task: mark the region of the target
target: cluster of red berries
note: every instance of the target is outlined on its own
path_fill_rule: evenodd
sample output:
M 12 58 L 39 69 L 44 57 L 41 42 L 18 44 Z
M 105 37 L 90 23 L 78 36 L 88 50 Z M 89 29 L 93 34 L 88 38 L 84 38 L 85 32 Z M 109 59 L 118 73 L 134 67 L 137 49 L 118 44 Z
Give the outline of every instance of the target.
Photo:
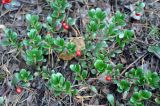
M 12 2 L 12 0 L 2 0 L 1 4 L 2 3 L 3 4 L 7 4 Z
M 62 25 L 65 30 L 68 30 L 69 29 L 69 25 L 67 23 L 63 22 L 62 21 Z

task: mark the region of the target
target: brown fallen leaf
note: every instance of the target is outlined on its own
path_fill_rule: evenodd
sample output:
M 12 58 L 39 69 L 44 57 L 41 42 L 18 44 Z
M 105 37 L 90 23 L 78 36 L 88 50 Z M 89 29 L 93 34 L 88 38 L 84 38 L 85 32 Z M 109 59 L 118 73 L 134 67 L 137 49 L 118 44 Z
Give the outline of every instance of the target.
M 84 38 L 82 37 L 71 37 L 69 38 L 70 42 L 74 43 L 76 46 L 76 50 L 84 50 L 85 49 L 85 45 Z M 64 53 L 60 53 L 58 56 L 60 59 L 65 60 L 70 60 L 74 58 L 75 56 L 75 54 L 69 54 L 66 52 L 62 52 Z
M 70 37 L 69 40 L 70 38 L 70 42 L 74 43 L 76 46 L 76 50 L 84 50 L 85 49 L 85 45 L 84 38 L 82 37 Z
M 120 59 L 123 64 L 126 64 L 127 62 L 124 56 L 122 55 L 120 55 Z
M 58 57 L 63 60 L 70 60 L 74 58 L 76 56 L 72 54 L 68 54 L 67 52 L 64 52 L 60 54 L 59 53 Z

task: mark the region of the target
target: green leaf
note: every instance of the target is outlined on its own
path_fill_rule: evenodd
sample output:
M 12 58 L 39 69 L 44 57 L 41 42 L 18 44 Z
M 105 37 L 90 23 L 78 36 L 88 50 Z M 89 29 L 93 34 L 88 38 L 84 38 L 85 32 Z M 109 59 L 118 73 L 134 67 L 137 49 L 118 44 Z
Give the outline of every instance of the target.
M 20 73 L 15 73 L 13 79 L 12 80 L 12 84 L 15 85 L 20 81 L 19 74 Z
M 120 33 L 122 34 L 119 34 L 119 38 L 122 39 L 124 37 L 124 33 Z
M 42 24 L 39 22 L 37 22 L 34 27 L 38 32 L 42 29 Z
M 134 31 L 132 30 L 125 30 L 124 33 L 125 39 L 130 40 L 134 34 Z
M 10 29 L 5 29 L 5 32 L 4 39 L 2 39 L 1 43 L 3 46 L 7 46 L 12 45 L 10 46 L 17 47 L 18 46 L 17 37 L 18 36 L 16 32 L 15 32 Z
M 27 50 L 26 52 L 25 59 L 27 64 L 29 65 L 36 64 L 38 62 L 43 62 L 44 59 L 42 50 L 40 50 L 36 48 L 35 48 L 31 50 Z
M 113 94 L 107 94 L 107 99 L 111 105 L 112 106 L 114 106 L 114 98 Z
M 130 87 L 130 83 L 126 80 L 123 79 L 123 81 L 122 79 L 118 85 L 120 93 L 122 91 L 129 91 Z
M 106 64 L 106 71 L 109 73 L 113 72 L 112 71 L 112 65 L 108 64 Z
M 79 74 L 80 74 L 81 70 L 81 66 L 78 64 L 72 65 L 74 64 L 70 65 L 70 69 L 75 72 Z
M 0 104 L 1 106 L 4 102 L 4 99 L 1 95 L 0 97 Z
M 70 93 L 71 85 L 72 84 L 68 81 L 65 82 L 65 86 L 66 88 L 65 89 L 67 93 Z
M 76 51 L 76 45 L 73 43 L 68 43 L 66 48 L 67 48 L 69 54 L 74 54 Z
M 10 42 L 6 39 L 2 39 L 4 40 L 0 41 L 0 45 L 5 46 L 9 46 L 10 44 Z
M 50 80 L 53 85 L 57 85 L 59 82 L 59 80 L 57 74 L 52 74 L 51 76 L 51 80 Z
M 35 39 L 37 35 L 37 30 L 35 29 L 31 29 L 29 33 L 28 32 L 28 37 L 32 39 Z
M 139 5 L 142 9 L 143 8 L 145 7 L 145 3 L 144 2 L 140 2 Z
M 160 46 L 149 46 L 148 51 L 154 54 L 160 59 Z
M 31 21 L 32 17 L 31 18 L 31 14 L 26 14 L 26 19 L 29 21 Z
M 106 16 L 105 12 L 102 11 L 101 8 L 96 8 L 96 15 L 97 19 L 101 20 L 102 22 L 104 20 Z
M 87 78 L 87 72 L 88 71 L 84 70 L 83 69 L 82 74 L 83 79 Z
M 115 15 L 112 19 L 112 22 L 119 26 L 125 26 L 126 25 L 125 20 L 125 15 L 123 14 L 119 11 L 117 11 Z
M 160 97 L 156 97 L 158 98 L 155 98 L 155 102 L 158 104 L 160 104 Z
M 77 20 L 70 17 L 68 17 L 67 22 L 70 26 L 75 25 L 76 21 Z
M 29 46 L 30 42 L 29 44 L 29 40 L 24 39 L 23 42 L 23 43 L 25 46 Z
M 51 16 L 53 17 L 51 18 L 57 18 L 59 14 L 59 12 L 58 11 L 54 11 Z
M 134 92 L 130 100 L 130 102 L 135 103 L 137 103 L 140 99 L 140 94 L 138 92 Z
M 26 16 L 27 22 L 28 20 L 30 24 L 32 28 L 33 28 L 38 21 L 39 20 L 39 16 L 38 15 L 34 15 L 28 14 Z
M 134 73 L 135 78 L 136 77 L 139 77 L 143 75 L 143 69 L 141 68 L 137 68 Z
M 46 35 L 48 36 L 45 36 L 44 42 L 42 43 L 44 48 L 49 49 L 53 48 L 55 39 L 51 36 L 50 35 Z
M 96 12 L 95 10 L 96 14 L 97 17 L 101 15 L 102 13 L 102 12 L 101 8 L 96 8 Z
M 78 90 L 76 89 L 75 88 L 72 92 L 73 97 L 74 96 L 78 94 Z
M 90 9 L 92 10 L 89 10 L 88 14 L 90 18 L 94 18 L 95 13 L 95 9 Z
M 75 79 L 75 80 L 79 81 L 82 80 L 80 76 L 76 76 Z
M 54 89 L 54 94 L 55 96 L 59 96 L 62 92 L 63 91 L 55 90 Z
M 96 60 L 94 64 L 95 68 L 101 73 L 104 72 L 104 71 L 106 67 L 106 64 L 102 61 L 104 60 Z
M 109 36 L 115 36 L 117 32 L 116 27 L 114 23 L 110 23 L 107 29 L 106 30 L 106 35 Z
M 19 77 L 19 79 L 25 82 L 30 81 L 28 80 L 33 80 L 33 76 L 29 73 L 31 72 L 24 70 L 26 69 L 21 69 L 18 77 Z
M 90 21 L 89 26 L 88 26 L 91 31 L 96 32 L 98 30 L 98 26 L 96 22 L 94 21 Z
M 62 46 L 63 48 L 65 41 L 64 43 L 64 39 L 60 38 L 58 38 L 54 41 L 55 45 L 60 46 Z
M 151 87 L 156 88 L 160 87 L 159 83 L 160 79 L 159 75 L 155 72 L 147 71 L 149 72 L 145 73 L 145 77 L 147 82 Z
M 52 7 L 54 11 L 58 11 L 59 9 L 60 8 L 56 5 L 58 4 L 52 3 L 51 2 L 51 7 Z
M 53 23 L 52 17 L 51 16 L 47 16 L 47 21 L 49 24 Z
M 95 86 L 91 86 L 90 88 L 94 93 L 98 94 L 98 92 Z
M 137 83 L 140 85 L 144 85 L 146 82 L 146 78 L 143 76 L 141 76 L 141 78 L 140 76 L 138 80 L 137 78 Z
M 146 99 L 147 99 L 151 98 L 152 94 L 150 91 L 145 90 L 141 90 L 140 92 L 139 90 L 139 93 L 141 97 L 141 98 Z

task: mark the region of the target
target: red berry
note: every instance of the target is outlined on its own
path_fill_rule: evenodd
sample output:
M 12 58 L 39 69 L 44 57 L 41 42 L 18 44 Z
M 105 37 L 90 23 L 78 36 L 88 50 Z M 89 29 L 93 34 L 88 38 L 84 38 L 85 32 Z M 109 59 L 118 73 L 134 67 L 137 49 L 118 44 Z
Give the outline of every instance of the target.
M 141 14 L 139 13 L 134 14 L 137 16 L 141 16 Z
M 22 91 L 22 88 L 21 87 L 17 87 L 16 90 L 16 91 L 19 95 Z
M 62 22 L 62 25 L 63 27 L 67 25 L 65 22 Z
M 70 28 L 68 27 L 70 26 L 66 25 L 62 27 L 67 30 Z
M 79 50 L 76 51 L 76 56 L 79 57 L 81 56 L 81 51 Z
M 4 4 L 11 3 L 12 0 L 2 0 L 2 4 Z
M 106 76 L 105 79 L 107 81 L 111 81 L 111 76 Z

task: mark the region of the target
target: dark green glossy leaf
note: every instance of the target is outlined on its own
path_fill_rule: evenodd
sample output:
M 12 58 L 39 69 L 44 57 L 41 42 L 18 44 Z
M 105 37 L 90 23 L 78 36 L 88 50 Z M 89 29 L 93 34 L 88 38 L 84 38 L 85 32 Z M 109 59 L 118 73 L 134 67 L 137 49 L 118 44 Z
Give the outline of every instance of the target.
M 101 73 L 104 72 L 104 71 L 106 67 L 106 64 L 102 61 L 104 60 L 96 60 L 94 64 L 95 68 Z
M 89 10 L 88 14 L 90 18 L 94 18 L 95 13 L 95 9 L 90 9 L 92 10 Z
M 140 99 L 140 94 L 138 92 L 134 92 L 130 100 L 132 103 L 135 103 L 139 101 Z
M 81 66 L 78 64 L 72 65 L 74 64 L 70 65 L 70 69 L 75 72 L 79 74 L 80 74 L 81 70 Z
M 87 73 L 88 73 L 85 69 L 84 71 L 83 69 L 82 74 L 83 79 L 86 79 L 87 77 Z
M 75 88 L 72 92 L 73 97 L 74 96 L 78 94 L 78 90 L 76 89 Z
M 65 82 L 65 86 L 66 88 L 65 89 L 67 93 L 69 93 L 71 89 L 71 83 L 68 81 Z
M 118 88 L 120 92 L 123 91 L 129 91 L 130 87 L 130 83 L 126 80 L 123 79 L 123 81 L 122 79 L 118 85 Z
M 141 97 L 141 98 L 146 99 L 147 99 L 151 98 L 152 94 L 150 91 L 145 90 L 141 90 L 140 92 L 139 90 L 139 93 Z

